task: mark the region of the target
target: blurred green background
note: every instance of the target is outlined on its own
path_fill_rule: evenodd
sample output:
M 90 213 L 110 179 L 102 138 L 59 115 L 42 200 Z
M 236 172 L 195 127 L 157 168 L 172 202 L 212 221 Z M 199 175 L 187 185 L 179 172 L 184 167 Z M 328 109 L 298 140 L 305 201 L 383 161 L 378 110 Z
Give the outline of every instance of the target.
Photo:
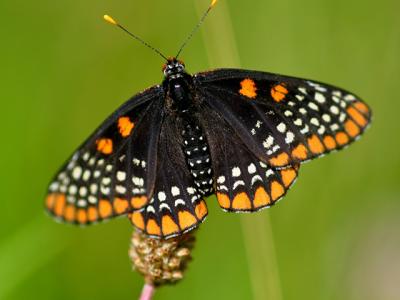
M 182 55 L 190 72 L 219 67 L 242 67 L 311 78 L 344 87 L 363 97 L 373 107 L 374 123 L 362 139 L 343 152 L 333 154 L 303 166 L 299 180 L 285 199 L 273 208 L 253 215 L 226 214 L 220 210 L 214 198 L 209 199 L 209 216 L 198 232 L 194 257 L 184 280 L 175 286 L 165 287 L 157 291 L 155 299 L 364 299 L 400 299 L 400 198 L 399 114 L 400 46 L 400 2 L 396 0 L 367 1 L 357 0 L 281 0 L 221 0 Z M 56 223 L 43 212 L 43 200 L 48 182 L 60 165 L 103 119 L 133 94 L 162 80 L 161 60 L 150 51 L 103 21 L 102 14 L 109 13 L 133 31 L 168 55 L 173 55 L 208 4 L 208 0 L 141 1 L 105 0 L 0 1 L 2 15 L 0 33 L 2 128 L 0 154 L 2 203 L 0 227 L 0 299 L 136 299 L 144 282 L 138 274 L 132 272 L 127 253 L 132 227 L 125 217 L 85 229 Z

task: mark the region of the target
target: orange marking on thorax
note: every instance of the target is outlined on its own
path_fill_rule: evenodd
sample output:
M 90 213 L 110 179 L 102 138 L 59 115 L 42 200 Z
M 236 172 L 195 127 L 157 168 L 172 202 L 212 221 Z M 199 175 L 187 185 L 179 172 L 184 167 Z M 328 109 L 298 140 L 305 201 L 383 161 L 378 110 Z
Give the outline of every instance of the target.
M 102 153 L 107 155 L 112 153 L 113 151 L 113 143 L 111 139 L 103 138 L 96 141 L 97 146 L 97 150 Z
M 197 223 L 197 221 L 195 217 L 190 213 L 186 211 L 181 211 L 178 213 L 179 223 L 179 224 L 182 230 L 188 228 Z
M 311 151 L 315 154 L 320 154 L 324 152 L 324 147 L 317 135 L 312 135 L 308 140 L 308 144 Z
M 160 236 L 161 234 L 161 230 L 159 226 L 154 219 L 149 219 L 147 223 L 146 228 L 147 233 L 151 235 L 155 235 Z
M 287 165 L 289 162 L 289 157 L 287 153 L 285 152 L 284 152 L 272 158 L 269 161 L 272 166 L 278 167 Z
M 134 127 L 134 123 L 131 122 L 129 118 L 130 117 L 120 117 L 118 120 L 118 125 L 119 131 L 122 137 L 126 137 L 130 135 L 131 132 Z
M 245 192 L 241 192 L 235 196 L 232 202 L 232 207 L 233 209 L 242 210 L 250 210 L 251 208 L 251 202 L 248 196 Z
M 126 212 L 129 206 L 129 204 L 127 200 L 119 198 L 115 198 L 113 202 L 114 209 L 117 214 L 121 214 Z
M 285 86 L 285 84 L 284 83 L 273 86 L 271 89 L 271 95 L 274 100 L 274 101 L 279 102 L 283 101 L 288 93 L 289 92 Z
M 296 172 L 292 169 L 285 169 L 280 171 L 281 173 L 282 180 L 285 186 L 285 187 L 289 187 L 293 182 L 297 176 Z
M 338 132 L 336 135 L 336 140 L 338 144 L 343 145 L 347 144 L 349 142 L 349 138 L 346 133 L 342 132 Z
M 230 206 L 230 201 L 229 197 L 225 194 L 217 192 L 218 193 L 216 193 L 219 204 L 222 208 L 229 209 L 231 205 Z
M 349 120 L 345 122 L 345 128 L 348 134 L 352 137 L 356 137 L 360 133 L 360 129 L 353 121 Z
M 195 210 L 196 215 L 199 220 L 202 220 L 207 214 L 207 209 L 206 204 L 203 200 L 198 204 L 196 205 Z
M 141 212 L 133 212 L 130 216 L 131 221 L 133 225 L 139 229 L 144 230 L 144 220 L 142 215 Z
M 295 147 L 292 151 L 292 156 L 297 159 L 304 160 L 308 157 L 307 150 L 307 149 L 304 144 L 299 144 L 299 145 Z
M 257 95 L 257 88 L 255 83 L 252 79 L 246 78 L 248 79 L 245 79 L 240 82 L 241 88 L 239 91 L 240 94 L 247 97 L 252 99 L 256 97 Z
M 179 229 L 178 225 L 174 222 L 170 216 L 166 215 L 162 217 L 162 231 L 164 236 L 170 235 L 179 231 Z
M 277 181 L 273 181 L 271 184 L 271 192 L 272 200 L 275 201 L 283 195 L 285 191 L 283 186 L 278 182 Z
M 353 107 L 349 107 L 347 110 L 347 112 L 361 127 L 365 127 L 366 126 L 368 122 L 366 118 L 358 111 L 354 108 Z
M 112 213 L 112 207 L 108 200 L 100 200 L 99 205 L 99 216 L 100 214 L 101 218 L 105 218 L 109 217 Z
M 139 209 L 143 207 L 147 202 L 148 201 L 146 196 L 134 196 L 136 197 L 132 197 L 131 202 L 132 207 L 136 209 Z
M 259 187 L 259 189 L 258 187 L 255 193 L 254 200 L 254 202 L 253 203 L 255 208 L 257 208 L 265 206 L 271 203 L 271 200 L 268 194 L 263 187 Z

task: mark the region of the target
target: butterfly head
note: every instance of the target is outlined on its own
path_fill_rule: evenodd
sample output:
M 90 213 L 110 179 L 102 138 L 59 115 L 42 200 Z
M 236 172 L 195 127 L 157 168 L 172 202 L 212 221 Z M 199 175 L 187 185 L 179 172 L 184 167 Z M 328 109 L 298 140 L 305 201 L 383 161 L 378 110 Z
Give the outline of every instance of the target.
M 185 72 L 185 65 L 183 61 L 179 60 L 178 60 L 174 57 L 170 58 L 168 58 L 167 63 L 163 65 L 162 71 L 163 71 L 165 77 L 168 78 L 174 78 L 181 77 Z

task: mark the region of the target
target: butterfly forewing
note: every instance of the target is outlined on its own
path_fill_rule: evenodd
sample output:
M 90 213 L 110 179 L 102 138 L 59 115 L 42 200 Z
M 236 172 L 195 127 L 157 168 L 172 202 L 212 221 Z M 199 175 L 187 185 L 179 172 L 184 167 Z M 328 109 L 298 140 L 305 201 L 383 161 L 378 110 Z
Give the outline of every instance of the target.
M 319 156 L 334 150 L 341 149 L 358 138 L 363 132 L 369 123 L 371 117 L 369 108 L 362 100 L 345 90 L 324 84 L 296 78 L 260 72 L 231 69 L 222 69 L 209 72 L 200 73 L 195 76 L 198 90 L 204 93 L 204 100 L 224 118 L 253 153 L 273 167 L 283 167 L 299 163 Z
M 84 142 L 56 175 L 50 185 L 46 203 L 47 210 L 60 220 L 72 223 L 86 224 L 124 214 L 134 209 L 140 209 L 146 205 L 154 184 L 157 155 L 157 147 L 160 128 L 160 123 L 164 98 L 162 89 L 158 87 L 153 87 L 136 96 L 122 106 L 105 121 L 85 143 Z

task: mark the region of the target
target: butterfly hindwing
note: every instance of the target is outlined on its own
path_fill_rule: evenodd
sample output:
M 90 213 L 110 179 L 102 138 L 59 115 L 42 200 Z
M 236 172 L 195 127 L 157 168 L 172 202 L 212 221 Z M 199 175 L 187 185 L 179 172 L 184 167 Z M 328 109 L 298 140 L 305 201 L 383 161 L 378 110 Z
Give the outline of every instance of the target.
M 158 147 L 158 161 L 156 178 L 154 192 L 149 203 L 143 210 L 132 212 L 129 217 L 134 226 L 149 235 L 155 237 L 170 238 L 191 230 L 198 226 L 207 216 L 207 208 L 205 203 L 195 185 L 187 164 L 182 147 L 182 143 L 180 133 L 182 129 L 176 123 L 176 119 L 167 113 L 163 122 Z
M 298 166 L 290 167 L 280 170 L 276 170 L 258 159 L 246 146 L 229 126 L 224 119 L 211 109 L 204 107 L 202 121 L 206 133 L 211 155 L 215 186 L 215 191 L 220 205 L 225 211 L 242 212 L 253 212 L 270 206 L 283 197 L 294 182 L 297 177 Z
M 221 69 L 195 75 L 195 82 L 197 89 L 204 93 L 204 98 L 208 105 L 219 113 L 234 130 L 250 150 L 260 159 L 264 158 L 271 167 L 283 167 L 299 163 L 320 156 L 333 150 L 341 149 L 358 138 L 369 124 L 371 116 L 369 108 L 362 100 L 346 91 L 329 85 L 296 78 L 261 72 L 230 69 Z
M 140 209 L 147 204 L 149 195 L 152 191 L 154 185 L 157 156 L 157 148 L 164 95 L 163 90 L 158 86 L 149 89 L 134 97 L 123 105 L 104 122 L 87 141 L 82 144 L 56 175 L 50 185 L 46 202 L 46 209 L 59 220 L 71 223 L 86 224 L 124 214 L 135 209 Z

